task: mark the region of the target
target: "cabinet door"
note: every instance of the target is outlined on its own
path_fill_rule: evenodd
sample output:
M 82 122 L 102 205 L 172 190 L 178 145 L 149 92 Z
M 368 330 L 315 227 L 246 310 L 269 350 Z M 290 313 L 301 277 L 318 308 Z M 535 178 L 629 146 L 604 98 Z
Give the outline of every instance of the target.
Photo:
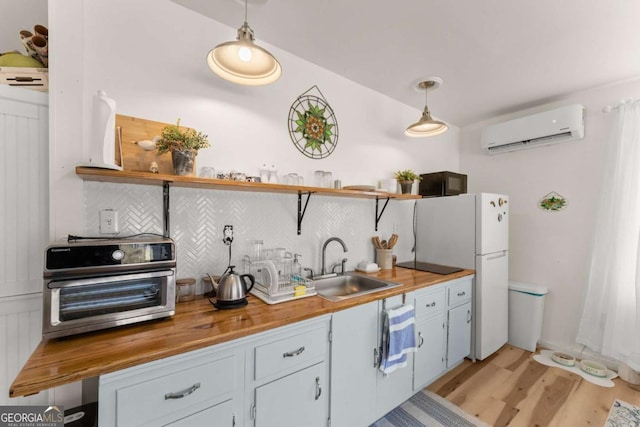
M 374 353 L 377 349 L 377 335 L 379 306 L 377 301 L 334 313 L 332 320 L 331 371 L 331 421 L 332 427 L 348 427 L 369 425 L 375 408 L 376 396 L 377 361 Z
M 419 320 L 416 325 L 417 335 L 417 351 L 414 357 L 414 374 L 413 387 L 414 391 L 422 389 L 438 376 L 444 372 L 446 368 L 445 358 L 446 354 L 446 337 L 445 320 L 444 311 L 438 315 L 427 319 Z
M 472 318 L 471 309 L 471 303 L 469 302 L 448 311 L 448 329 L 447 352 L 447 369 L 457 364 L 470 353 L 471 343 L 471 322 Z
M 326 394 L 328 387 L 328 382 L 325 376 L 325 366 L 322 362 L 257 388 L 255 398 L 256 412 L 255 427 L 323 427 L 327 425 L 328 415 L 328 408 Z
M 377 402 L 375 410 L 377 417 L 371 420 L 372 422 L 393 409 L 409 398 L 413 393 L 412 382 L 413 368 L 413 353 L 407 354 L 407 365 L 387 375 L 383 374 L 380 370 L 377 370 L 377 393 L 376 400 Z M 380 336 L 377 341 L 381 344 L 382 324 L 384 317 L 382 311 L 387 308 L 393 308 L 403 305 L 403 299 L 401 295 L 385 299 L 379 315 L 379 324 Z M 413 301 L 410 294 L 406 301 Z M 414 334 L 415 332 L 415 323 L 414 325 Z
M 168 427 L 192 427 L 197 426 L 201 427 L 208 426 L 233 427 L 236 425 L 233 412 L 233 400 L 229 400 L 212 407 L 201 411 L 172 423 L 165 425 Z

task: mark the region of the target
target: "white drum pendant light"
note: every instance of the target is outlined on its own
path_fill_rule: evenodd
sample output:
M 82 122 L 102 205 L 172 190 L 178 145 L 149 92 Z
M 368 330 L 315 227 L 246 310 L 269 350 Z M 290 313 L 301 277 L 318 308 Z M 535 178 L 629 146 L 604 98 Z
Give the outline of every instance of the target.
M 427 93 L 429 89 L 437 89 L 442 83 L 442 79 L 435 77 L 429 77 L 418 83 L 416 89 L 425 91 L 425 106 L 422 116 L 419 120 L 408 127 L 405 131 L 405 135 L 412 137 L 425 137 L 434 136 L 445 132 L 449 128 L 444 122 L 433 119 L 428 108 L 427 101 Z
M 265 49 L 254 44 L 254 34 L 247 21 L 247 1 L 245 0 L 245 20 L 243 24 L 238 30 L 237 40 L 220 44 L 210 51 L 207 56 L 207 62 L 211 70 L 221 77 L 234 83 L 245 85 L 263 85 L 272 83 L 280 78 L 282 71 L 279 62 Z

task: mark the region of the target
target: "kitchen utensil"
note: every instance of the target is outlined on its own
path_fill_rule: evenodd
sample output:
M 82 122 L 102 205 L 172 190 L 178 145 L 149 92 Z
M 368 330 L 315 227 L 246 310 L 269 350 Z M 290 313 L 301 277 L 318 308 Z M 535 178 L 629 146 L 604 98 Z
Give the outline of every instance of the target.
M 387 242 L 386 240 L 383 240 L 380 242 L 382 249 L 388 249 Z
M 373 238 L 372 236 L 372 241 L 376 249 L 383 249 L 382 245 L 381 244 L 381 240 L 380 242 L 379 236 L 374 236 Z
M 387 244 L 388 249 L 392 249 L 396 244 L 398 240 L 398 235 L 394 233 L 389 240 Z
M 255 279 L 253 275 L 249 274 L 237 275 L 234 270 L 235 266 L 229 266 L 229 272 L 224 274 L 217 285 L 217 287 L 212 277 L 208 275 L 210 279 L 216 288 L 216 301 L 213 305 L 219 309 L 224 309 L 241 307 L 247 304 L 246 296 L 253 287 L 255 283 Z M 250 280 L 250 285 L 247 286 L 246 279 Z

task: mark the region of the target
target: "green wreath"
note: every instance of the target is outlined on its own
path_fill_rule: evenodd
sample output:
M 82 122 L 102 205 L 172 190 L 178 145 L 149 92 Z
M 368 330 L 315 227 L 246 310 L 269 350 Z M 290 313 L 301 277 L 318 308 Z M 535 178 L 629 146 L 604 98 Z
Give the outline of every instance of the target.
M 306 142 L 305 149 L 310 148 L 312 152 L 316 150 L 321 153 L 325 143 L 332 143 L 330 138 L 334 135 L 332 130 L 334 124 L 329 123 L 324 116 L 326 108 L 322 108 L 318 105 L 313 106 L 309 100 L 308 105 L 309 108 L 302 113 L 296 110 L 296 113 L 298 118 L 295 122 L 297 127 L 293 132 L 301 133 Z

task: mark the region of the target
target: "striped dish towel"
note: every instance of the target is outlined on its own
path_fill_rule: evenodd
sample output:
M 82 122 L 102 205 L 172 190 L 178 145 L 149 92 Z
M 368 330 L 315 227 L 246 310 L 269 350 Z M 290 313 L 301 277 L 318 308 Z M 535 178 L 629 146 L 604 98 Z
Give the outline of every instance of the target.
M 397 308 L 385 310 L 383 323 L 382 338 L 382 355 L 379 369 L 384 373 L 388 374 L 407 365 L 408 353 L 416 352 L 415 337 L 415 310 L 412 304 L 407 304 Z

